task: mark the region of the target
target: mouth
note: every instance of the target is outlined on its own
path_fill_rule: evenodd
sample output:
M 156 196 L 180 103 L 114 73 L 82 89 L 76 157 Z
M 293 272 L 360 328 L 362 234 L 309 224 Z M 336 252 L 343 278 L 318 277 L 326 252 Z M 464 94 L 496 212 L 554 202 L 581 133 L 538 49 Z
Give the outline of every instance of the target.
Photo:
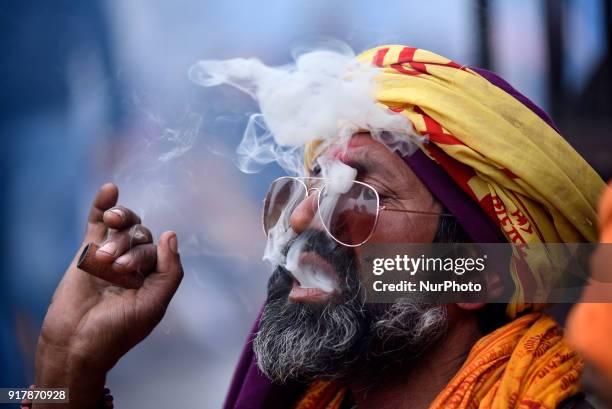
M 291 271 L 293 282 L 292 288 L 288 296 L 289 300 L 295 302 L 320 302 L 327 301 L 338 292 L 337 275 L 333 266 L 319 255 L 312 251 L 308 251 L 301 254 L 299 258 L 297 268 Z

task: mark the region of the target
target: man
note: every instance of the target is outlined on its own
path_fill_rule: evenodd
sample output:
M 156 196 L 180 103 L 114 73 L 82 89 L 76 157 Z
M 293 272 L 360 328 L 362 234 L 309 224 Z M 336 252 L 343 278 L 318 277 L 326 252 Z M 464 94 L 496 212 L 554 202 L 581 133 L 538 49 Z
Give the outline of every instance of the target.
M 306 156 L 310 177 L 321 176 L 315 157 L 331 157 L 358 170 L 357 179 L 346 187 L 360 193 L 376 191 L 383 207 L 374 206 L 368 215 L 376 216 L 368 227 L 357 217 L 349 217 L 337 225 L 318 215 L 323 207 L 335 214 L 339 206 L 321 199 L 326 181 L 293 179 L 272 185 L 267 204 L 268 234 L 279 221 L 287 224 L 294 237 L 282 251 L 287 255 L 300 243 L 299 264 L 324 273 L 332 287 L 306 288 L 294 271 L 279 265 L 270 278 L 267 302 L 243 353 L 226 401 L 226 408 L 357 408 L 530 407 L 586 407 L 578 394 L 582 361 L 565 343 L 559 325 L 539 311 L 542 306 L 522 303 L 521 290 L 503 312 L 485 304 L 463 303 L 430 306 L 407 298 L 390 305 L 363 304 L 357 266 L 363 243 L 421 243 L 462 241 L 530 243 L 595 241 L 597 219 L 594 207 L 604 183 L 561 137 L 545 113 L 493 74 L 465 67 L 430 52 L 403 46 L 384 46 L 363 53 L 358 59 L 379 67 L 375 99 L 399 115 L 407 116 L 417 132 L 430 141 L 412 156 L 401 157 L 366 132 L 357 133 L 340 153 L 311 143 Z M 122 355 L 149 334 L 160 320 L 182 277 L 176 234 L 166 231 L 156 245 L 136 214 L 116 205 L 119 193 L 114 185 L 104 185 L 94 201 L 85 240 L 102 245 L 95 255 L 110 267 L 101 273 L 103 281 L 78 269 L 74 260 L 57 290 L 42 328 L 37 354 L 37 387 L 71 387 L 71 407 L 100 407 L 106 374 Z M 304 188 L 298 201 L 279 200 L 283 192 L 298 190 Z M 527 285 L 516 267 L 511 271 L 518 290 Z M 111 283 L 134 285 L 138 289 L 125 289 Z M 451 212 L 456 223 L 442 215 Z M 551 278 L 536 276 L 539 284 Z

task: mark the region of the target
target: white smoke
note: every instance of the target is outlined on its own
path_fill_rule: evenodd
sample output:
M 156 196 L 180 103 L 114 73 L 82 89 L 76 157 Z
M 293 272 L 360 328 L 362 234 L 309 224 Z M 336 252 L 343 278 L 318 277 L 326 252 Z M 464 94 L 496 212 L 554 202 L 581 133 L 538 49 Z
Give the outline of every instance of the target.
M 321 167 L 323 178 L 328 180 L 328 187 L 331 192 L 335 194 L 343 194 L 349 191 L 357 175 L 357 170 L 336 159 L 325 156 L 318 157 L 318 162 Z
M 251 116 L 237 151 L 239 155 L 239 166 L 242 171 L 252 173 L 269 163 L 276 162 L 291 174 L 303 174 L 302 154 L 304 145 L 315 140 L 322 140 L 328 143 L 345 144 L 357 130 L 369 131 L 376 139 L 383 140 L 383 131 L 386 136 L 385 144 L 407 155 L 415 150 L 414 142 L 420 142 L 407 118 L 392 112 L 382 105 L 377 103 L 373 97 L 377 68 L 357 61 L 354 53 L 345 43 L 329 41 L 319 48 L 302 48 L 293 52 L 294 63 L 277 67 L 269 67 L 257 59 L 201 60 L 189 69 L 189 78 L 200 86 L 209 87 L 225 84 L 232 86 L 248 94 L 258 102 L 261 112 Z
M 391 149 L 403 155 L 411 154 L 422 141 L 407 118 L 391 111 L 374 100 L 377 68 L 357 61 L 350 47 L 341 42 L 327 41 L 324 45 L 293 50 L 293 64 L 276 67 L 267 66 L 257 59 L 202 60 L 189 69 L 190 79 L 204 87 L 230 85 L 250 95 L 259 105 L 261 112 L 251 116 L 237 151 L 239 168 L 246 173 L 258 172 L 266 164 L 275 162 L 290 174 L 303 175 L 305 170 L 303 161 L 304 145 L 319 139 L 323 142 L 322 149 L 333 146 L 345 149 L 352 135 L 359 131 L 366 131 Z M 295 276 L 303 287 L 316 287 L 328 291 L 334 288 L 333 279 L 308 265 L 302 266 L 299 261 L 305 241 L 296 235 L 289 223 L 290 214 L 282 214 L 278 223 L 269 232 L 264 258 L 274 264 L 283 266 Z M 350 189 L 357 174 L 356 170 L 333 158 L 322 156 L 318 161 L 328 185 L 326 200 L 317 210 L 311 228 L 321 228 L 320 223 L 328 220 L 339 196 Z M 295 202 L 304 199 L 297 191 L 287 208 L 292 209 Z M 295 238 L 286 257 L 281 253 L 287 243 Z

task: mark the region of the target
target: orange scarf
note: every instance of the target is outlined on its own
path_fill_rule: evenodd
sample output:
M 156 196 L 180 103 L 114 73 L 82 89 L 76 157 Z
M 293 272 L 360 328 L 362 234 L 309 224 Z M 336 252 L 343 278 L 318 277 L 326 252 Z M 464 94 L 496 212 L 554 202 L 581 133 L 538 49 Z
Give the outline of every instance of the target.
M 578 392 L 582 362 L 563 340 L 561 327 L 549 316 L 539 313 L 530 313 L 515 320 L 480 339 L 472 348 L 468 357 L 458 372 L 432 403 L 429 409 L 450 408 L 466 409 L 468 408 L 495 409 L 526 408 L 555 409 L 560 402 Z M 295 408 L 300 409 L 338 409 L 341 405 L 347 390 L 336 382 L 324 381 L 314 381 Z

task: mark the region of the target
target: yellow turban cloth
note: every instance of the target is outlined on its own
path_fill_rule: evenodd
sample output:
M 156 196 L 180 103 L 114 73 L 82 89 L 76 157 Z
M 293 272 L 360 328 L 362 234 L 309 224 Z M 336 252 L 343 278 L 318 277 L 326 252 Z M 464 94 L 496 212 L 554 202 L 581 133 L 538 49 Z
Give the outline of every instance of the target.
M 431 160 L 436 161 L 499 227 L 508 241 L 524 248 L 524 264 L 514 262 L 511 271 L 517 289 L 507 313 L 512 318 L 523 315 L 478 341 L 461 369 L 433 403 L 431 408 L 511 408 L 526 407 L 555 408 L 558 403 L 577 392 L 582 362 L 563 340 L 561 328 L 548 316 L 533 311 L 539 306 L 524 303 L 524 284 L 528 281 L 540 288 L 546 288 L 554 279 L 554 269 L 541 268 L 542 261 L 531 259 L 528 250 L 530 244 L 592 242 L 597 238 L 596 204 L 605 184 L 583 158 L 545 121 L 520 101 L 473 70 L 429 51 L 392 44 L 375 48 L 358 55 L 360 61 L 379 67 L 374 97 L 380 104 L 409 119 L 417 132 L 428 139 L 421 149 Z M 334 382 L 317 381 L 313 383 L 296 407 L 300 409 L 338 409 L 346 390 Z M 305 150 L 308 163 L 317 152 L 314 144 Z
M 422 148 L 426 155 L 443 167 L 446 172 L 483 210 L 500 229 L 508 241 L 520 248 L 520 257 L 515 257 L 510 268 L 516 290 L 507 312 L 511 318 L 524 311 L 541 307 L 525 302 L 525 290 L 544 299 L 547 290 L 555 284 L 559 270 L 553 257 L 543 260 L 541 251 L 529 252 L 529 244 L 595 242 L 597 235 L 597 200 L 606 185 L 593 169 L 560 135 L 556 130 L 520 101 L 473 70 L 427 50 L 396 45 L 372 48 L 357 57 L 359 61 L 379 67 L 374 96 L 381 105 L 409 119 L 417 132 L 428 139 Z M 306 148 L 306 163 L 311 162 L 316 152 L 316 143 Z

